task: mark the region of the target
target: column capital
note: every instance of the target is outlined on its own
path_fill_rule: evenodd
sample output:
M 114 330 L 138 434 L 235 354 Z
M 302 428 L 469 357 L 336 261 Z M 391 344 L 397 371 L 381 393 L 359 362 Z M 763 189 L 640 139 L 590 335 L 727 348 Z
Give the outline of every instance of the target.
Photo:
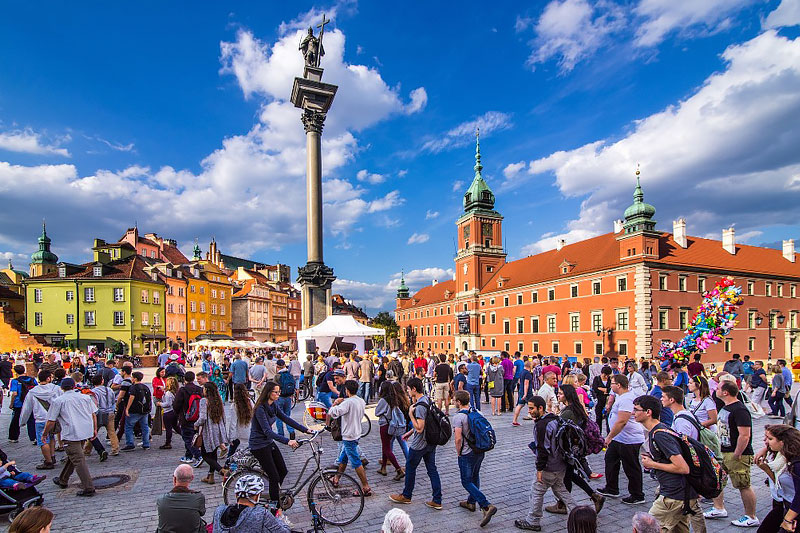
M 322 133 L 324 122 L 326 117 L 326 113 L 309 110 L 304 110 L 301 117 L 306 133 L 313 132 L 317 133 L 321 135 Z

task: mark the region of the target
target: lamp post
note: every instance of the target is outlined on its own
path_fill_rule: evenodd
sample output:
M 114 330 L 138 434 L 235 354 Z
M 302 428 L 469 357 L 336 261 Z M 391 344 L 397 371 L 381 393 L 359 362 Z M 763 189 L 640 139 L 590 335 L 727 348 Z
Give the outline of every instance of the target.
M 606 329 L 600 328 L 596 330 L 596 335 L 598 336 L 602 336 L 603 352 L 601 355 L 605 354 L 605 340 L 607 334 L 608 336 L 610 341 L 613 329 L 611 328 Z
M 763 322 L 764 318 L 767 318 L 768 324 L 768 364 L 771 365 L 772 347 L 772 319 L 776 313 L 770 310 L 767 315 L 760 312 L 756 312 L 756 317 L 755 321 L 757 326 L 760 326 Z M 786 317 L 778 312 L 777 318 L 778 325 L 782 325 L 784 322 Z

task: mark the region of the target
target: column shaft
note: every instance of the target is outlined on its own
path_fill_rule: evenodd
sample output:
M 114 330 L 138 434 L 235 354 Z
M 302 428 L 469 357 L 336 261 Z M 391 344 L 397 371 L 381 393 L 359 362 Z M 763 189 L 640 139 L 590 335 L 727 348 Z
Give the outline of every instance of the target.
M 321 133 L 313 131 L 307 131 L 307 259 L 309 263 L 323 263 L 323 257 L 322 222 L 323 218 L 322 207 L 322 189 L 321 180 L 322 172 L 321 149 Z

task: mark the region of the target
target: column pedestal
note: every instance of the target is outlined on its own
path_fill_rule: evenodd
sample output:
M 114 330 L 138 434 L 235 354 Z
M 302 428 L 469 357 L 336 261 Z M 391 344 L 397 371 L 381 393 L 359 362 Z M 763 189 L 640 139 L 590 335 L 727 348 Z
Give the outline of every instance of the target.
M 301 285 L 302 297 L 302 329 L 306 329 L 321 322 L 331 314 L 331 287 L 335 277 L 331 268 L 321 263 L 308 263 L 299 269 L 298 281 Z

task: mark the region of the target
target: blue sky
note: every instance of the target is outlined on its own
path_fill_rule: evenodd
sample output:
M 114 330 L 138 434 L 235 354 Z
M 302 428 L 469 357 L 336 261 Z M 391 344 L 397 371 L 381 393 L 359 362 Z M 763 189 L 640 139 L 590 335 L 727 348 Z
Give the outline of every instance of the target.
M 480 125 L 484 175 L 496 194 L 510 260 L 551 248 L 560 237 L 572 242 L 609 231 L 631 199 L 635 166 L 640 162 L 646 199 L 657 207 L 658 228 L 671 232 L 671 220 L 684 215 L 690 235 L 720 237 L 722 229 L 735 224 L 738 242 L 762 244 L 800 236 L 800 38 L 800 0 L 699 0 L 695 2 L 554 0 L 523 4 L 503 3 L 488 10 L 485 3 L 411 2 L 388 11 L 385 3 L 201 2 L 191 5 L 78 3 L 4 3 L 0 11 L 0 258 L 25 268 L 45 217 L 56 253 L 67 262 L 88 260 L 92 238 L 116 239 L 136 221 L 141 231 L 176 238 L 187 253 L 197 237 L 204 249 L 214 235 L 222 252 L 297 266 L 305 262 L 304 135 L 297 110 L 288 102 L 293 77 L 302 72 L 299 35 L 324 12 L 334 21 L 326 27 L 325 81 L 341 85 L 324 131 L 325 258 L 339 277 L 335 289 L 372 311 L 393 308 L 393 294 L 402 268 L 413 289 L 452 275 L 456 217 L 474 171 L 474 128 Z

